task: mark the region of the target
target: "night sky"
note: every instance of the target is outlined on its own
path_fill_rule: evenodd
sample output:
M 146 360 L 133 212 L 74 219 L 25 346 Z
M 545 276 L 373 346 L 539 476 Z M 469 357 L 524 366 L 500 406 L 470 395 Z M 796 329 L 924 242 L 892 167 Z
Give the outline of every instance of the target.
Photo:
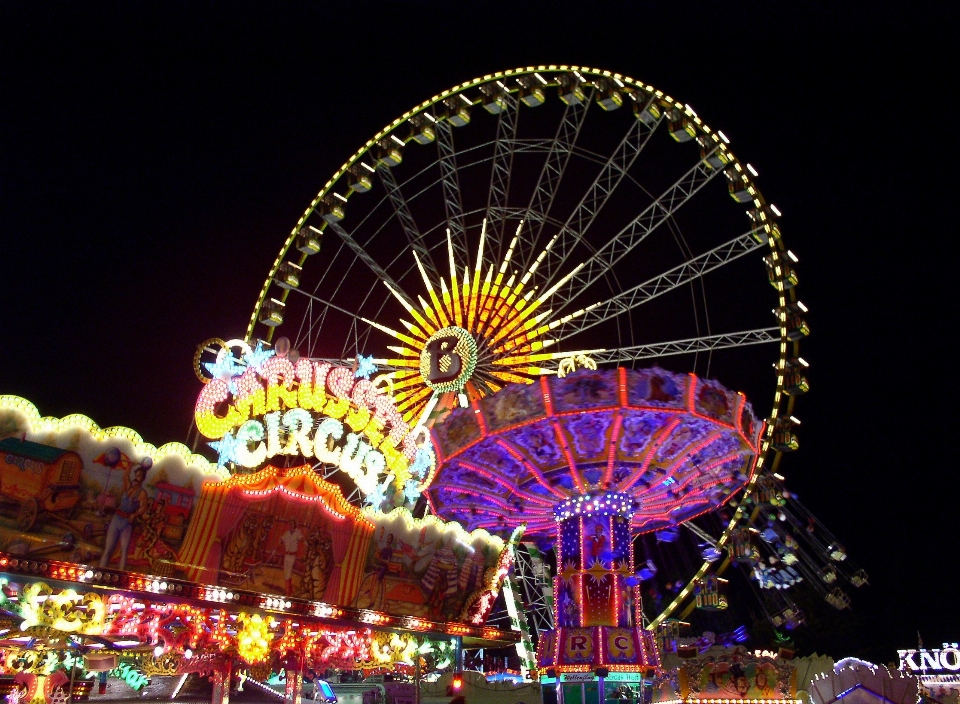
M 570 63 L 609 69 L 643 80 L 692 105 L 707 123 L 729 135 L 736 155 L 758 167 L 762 191 L 784 211 L 783 234 L 799 258 L 800 290 L 813 332 L 803 348 L 812 389 L 798 404 L 801 449 L 781 465 L 788 482 L 870 575 L 871 585 L 854 593 L 854 614 L 842 616 L 843 646 L 820 631 L 815 647 L 834 656 L 856 654 L 887 662 L 921 635 L 928 646 L 960 638 L 956 580 L 956 374 L 949 331 L 955 323 L 954 192 L 957 184 L 956 129 L 950 107 L 958 14 L 955 4 L 889 3 L 757 2 L 410 3 L 0 2 L 0 275 L 5 309 L 0 320 L 0 392 L 28 397 L 46 415 L 87 414 L 102 426 L 131 426 L 154 444 L 186 439 L 198 387 L 190 364 L 194 349 L 204 338 L 242 336 L 269 267 L 294 223 L 333 172 L 366 140 L 413 105 L 457 83 L 497 70 L 542 63 Z

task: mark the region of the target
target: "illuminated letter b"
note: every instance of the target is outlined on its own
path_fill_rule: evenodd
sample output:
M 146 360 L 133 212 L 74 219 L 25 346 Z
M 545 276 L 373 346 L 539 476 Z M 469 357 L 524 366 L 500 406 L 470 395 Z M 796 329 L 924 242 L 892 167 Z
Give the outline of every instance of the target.
M 460 339 L 454 335 L 449 335 L 432 340 L 426 345 L 426 350 L 430 356 L 430 370 L 428 380 L 432 383 L 442 383 L 455 380 L 461 372 L 462 366 L 461 356 L 454 351 Z

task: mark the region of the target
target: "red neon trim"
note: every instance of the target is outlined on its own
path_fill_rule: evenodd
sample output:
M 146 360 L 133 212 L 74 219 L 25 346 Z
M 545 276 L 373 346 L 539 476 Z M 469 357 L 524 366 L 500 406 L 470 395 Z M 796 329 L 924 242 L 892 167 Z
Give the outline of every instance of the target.
M 555 419 L 551 419 L 551 425 L 553 428 L 555 435 L 568 464 L 570 471 L 570 475 L 577 487 L 579 493 L 586 493 L 582 478 L 579 473 L 576 463 L 568 446 L 564 435 Z
M 752 447 L 754 447 L 752 441 L 746 437 L 742 431 L 742 417 L 746 404 L 746 396 L 741 392 L 737 392 L 737 398 L 738 402 L 734 414 L 734 422 L 737 433 Z
M 563 491 L 550 485 L 537 467 L 532 463 L 517 449 L 502 437 L 497 437 L 495 441 L 499 445 L 524 466 L 532 475 L 536 477 L 540 485 L 559 498 L 564 499 L 569 498 L 569 494 L 564 493 Z
M 542 376 L 540 380 L 541 389 L 543 397 L 547 416 L 551 416 L 554 415 L 554 411 L 551 392 L 548 380 L 546 376 Z
M 470 403 L 470 407 L 474 412 L 477 418 L 481 433 L 481 437 L 485 438 L 489 433 L 488 425 L 484 416 L 480 409 L 478 401 L 476 399 Z
M 613 469 L 619 436 L 623 421 L 622 413 L 618 412 L 615 417 L 614 426 L 611 435 L 607 466 L 602 479 L 604 489 L 612 480 Z
M 627 376 L 627 372 L 626 368 L 618 367 L 617 372 L 618 376 L 619 398 L 621 407 L 628 407 Z

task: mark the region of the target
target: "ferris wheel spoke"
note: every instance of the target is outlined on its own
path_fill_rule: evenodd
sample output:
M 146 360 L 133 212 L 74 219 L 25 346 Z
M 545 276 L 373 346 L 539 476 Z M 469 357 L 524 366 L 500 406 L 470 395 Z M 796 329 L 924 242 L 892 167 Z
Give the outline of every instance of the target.
M 552 281 L 562 263 L 570 256 L 576 245 L 582 243 L 584 234 L 637 157 L 641 152 L 660 123 L 662 117 L 648 126 L 643 120 L 634 120 L 623 139 L 607 160 L 596 178 L 567 220 L 564 226 L 547 247 L 542 265 L 542 275 L 547 284 Z
M 537 184 L 527 207 L 528 213 L 536 212 L 548 214 L 552 207 L 554 197 L 578 138 L 587 113 L 592 101 L 592 89 L 584 101 L 567 105 L 539 176 Z M 531 229 L 527 246 L 523 249 L 529 254 L 534 251 L 543 228 L 543 219 L 535 230 Z M 524 268 L 528 267 L 530 263 L 525 257 Z
M 353 237 L 342 228 L 338 222 L 329 223 L 329 227 L 337 234 L 356 256 L 362 262 L 385 284 L 391 288 L 399 295 L 403 297 L 408 303 L 413 304 L 412 299 L 397 283 L 356 241 Z
M 307 295 L 308 299 L 304 320 L 297 335 L 295 348 L 302 350 L 302 345 L 305 340 L 307 344 L 307 356 L 312 355 L 314 347 L 319 339 L 328 314 L 331 309 L 323 299 L 316 298 L 316 292 L 319 288 L 319 282 L 313 291 L 313 297 L 298 287 L 295 292 Z M 323 275 L 319 278 L 321 282 L 326 279 L 335 268 L 340 257 L 346 248 L 340 247 L 329 260 Z M 343 267 L 348 274 L 356 261 L 356 259 L 352 259 Z M 329 294 L 329 298 L 335 298 L 342 282 Z M 319 309 L 319 313 L 315 313 L 315 307 Z M 321 305 L 314 306 L 315 302 Z
M 306 342 L 306 349 L 305 356 L 309 356 L 313 354 L 314 346 L 319 338 L 319 334 L 326 317 L 327 308 L 323 306 L 319 315 L 315 316 L 314 309 L 314 300 L 308 300 L 304 317 L 294 343 L 294 349 L 303 350 Z
M 493 217 L 491 212 L 494 208 L 506 206 L 509 191 L 514 151 L 511 144 L 516 138 L 519 110 L 519 101 L 511 93 L 505 93 L 507 107 L 499 113 L 498 122 L 491 173 L 486 213 L 490 235 L 495 245 L 487 248 L 482 264 L 497 263 L 500 253 L 499 247 L 503 236 L 503 221 Z
M 563 340 L 605 321 L 611 319 L 700 277 L 761 247 L 754 235 L 759 230 L 752 230 L 740 236 L 645 282 L 624 291 L 606 300 L 588 307 L 576 317 L 558 326 L 559 332 L 554 334 L 558 340 Z
M 595 255 L 587 259 L 584 266 L 575 273 L 552 297 L 552 304 L 558 308 L 562 308 L 583 291 L 612 269 L 614 265 L 637 246 L 684 205 L 705 185 L 721 171 L 710 167 L 705 160 L 701 160 L 688 171 L 615 236 L 609 239 Z
M 692 521 L 685 521 L 682 525 L 701 539 L 716 549 L 718 540 L 714 538 L 708 533 L 698 526 Z
M 403 195 L 391 169 L 384 165 L 380 165 L 377 170 L 388 196 L 389 200 L 400 223 L 406 235 L 409 245 L 420 257 L 422 264 L 434 280 L 439 280 L 439 275 L 428 250 L 423 241 L 423 236 L 418 229 L 406 200 Z
M 591 358 L 599 364 L 611 364 L 693 353 L 748 346 L 781 341 L 780 328 L 776 327 L 758 329 L 690 338 L 666 342 L 646 344 L 607 350 L 590 354 Z
M 463 209 L 456 158 L 451 125 L 445 121 L 437 122 L 436 141 L 440 155 L 439 161 L 446 217 L 446 226 L 449 228 L 456 261 L 466 264 L 469 260 L 467 243 L 463 217 Z
M 289 290 L 310 299 L 311 304 L 314 302 L 322 304 L 325 310 L 330 309 L 335 310 L 348 316 L 353 320 L 363 323 L 363 318 L 355 313 L 351 311 L 330 302 L 316 295 L 297 288 Z
M 328 363 L 334 366 L 350 367 L 356 362 L 356 358 L 351 357 L 347 358 L 339 357 L 310 357 L 310 361 L 321 363 Z M 402 369 L 396 366 L 377 362 L 377 372 L 390 372 Z

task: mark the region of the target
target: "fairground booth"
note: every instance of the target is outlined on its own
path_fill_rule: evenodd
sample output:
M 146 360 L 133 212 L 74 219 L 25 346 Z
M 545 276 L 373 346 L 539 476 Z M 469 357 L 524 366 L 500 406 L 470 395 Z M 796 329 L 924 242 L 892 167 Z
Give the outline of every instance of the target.
M 360 509 L 346 501 L 339 487 L 323 479 L 309 464 L 276 467 L 295 449 L 299 458 L 314 457 L 313 438 L 327 451 L 323 435 L 301 436 L 300 447 L 268 438 L 258 459 L 240 455 L 251 471 L 233 474 L 176 443 L 154 448 L 127 428 L 101 429 L 87 417 L 45 418 L 25 399 L 1 397 L 0 486 L 4 507 L 0 520 L 0 610 L 0 653 L 4 687 L 26 701 L 56 701 L 102 694 L 111 678 L 135 692 L 160 677 L 183 684 L 191 673 L 214 680 L 214 701 L 225 700 L 231 676 L 251 679 L 253 685 L 279 678 L 298 694 L 304 673 L 310 679 L 331 671 L 413 674 L 418 662 L 428 671 L 453 669 L 463 647 L 509 645 L 517 637 L 483 625 L 513 557 L 511 541 L 429 516 L 415 520 L 405 507 L 385 512 Z M 355 381 L 352 369 L 340 370 L 347 383 L 338 396 L 328 389 L 303 404 L 288 396 L 288 402 L 304 414 L 303 427 L 311 425 L 310 409 L 328 404 L 329 435 L 350 435 L 336 459 L 346 471 L 379 473 L 386 467 L 408 474 L 418 461 L 426 473 L 434 466 L 429 447 L 403 454 L 407 428 L 380 395 L 370 393 L 368 408 L 349 405 Z M 399 440 L 392 454 L 370 449 L 377 431 L 381 447 L 387 432 Z M 259 401 L 268 409 L 278 402 L 266 386 Z M 204 395 L 198 405 L 198 424 L 206 430 Z M 259 410 L 268 427 L 275 412 Z M 278 457 L 265 457 L 269 447 L 279 447 Z M 344 432 L 344 421 L 360 434 Z

